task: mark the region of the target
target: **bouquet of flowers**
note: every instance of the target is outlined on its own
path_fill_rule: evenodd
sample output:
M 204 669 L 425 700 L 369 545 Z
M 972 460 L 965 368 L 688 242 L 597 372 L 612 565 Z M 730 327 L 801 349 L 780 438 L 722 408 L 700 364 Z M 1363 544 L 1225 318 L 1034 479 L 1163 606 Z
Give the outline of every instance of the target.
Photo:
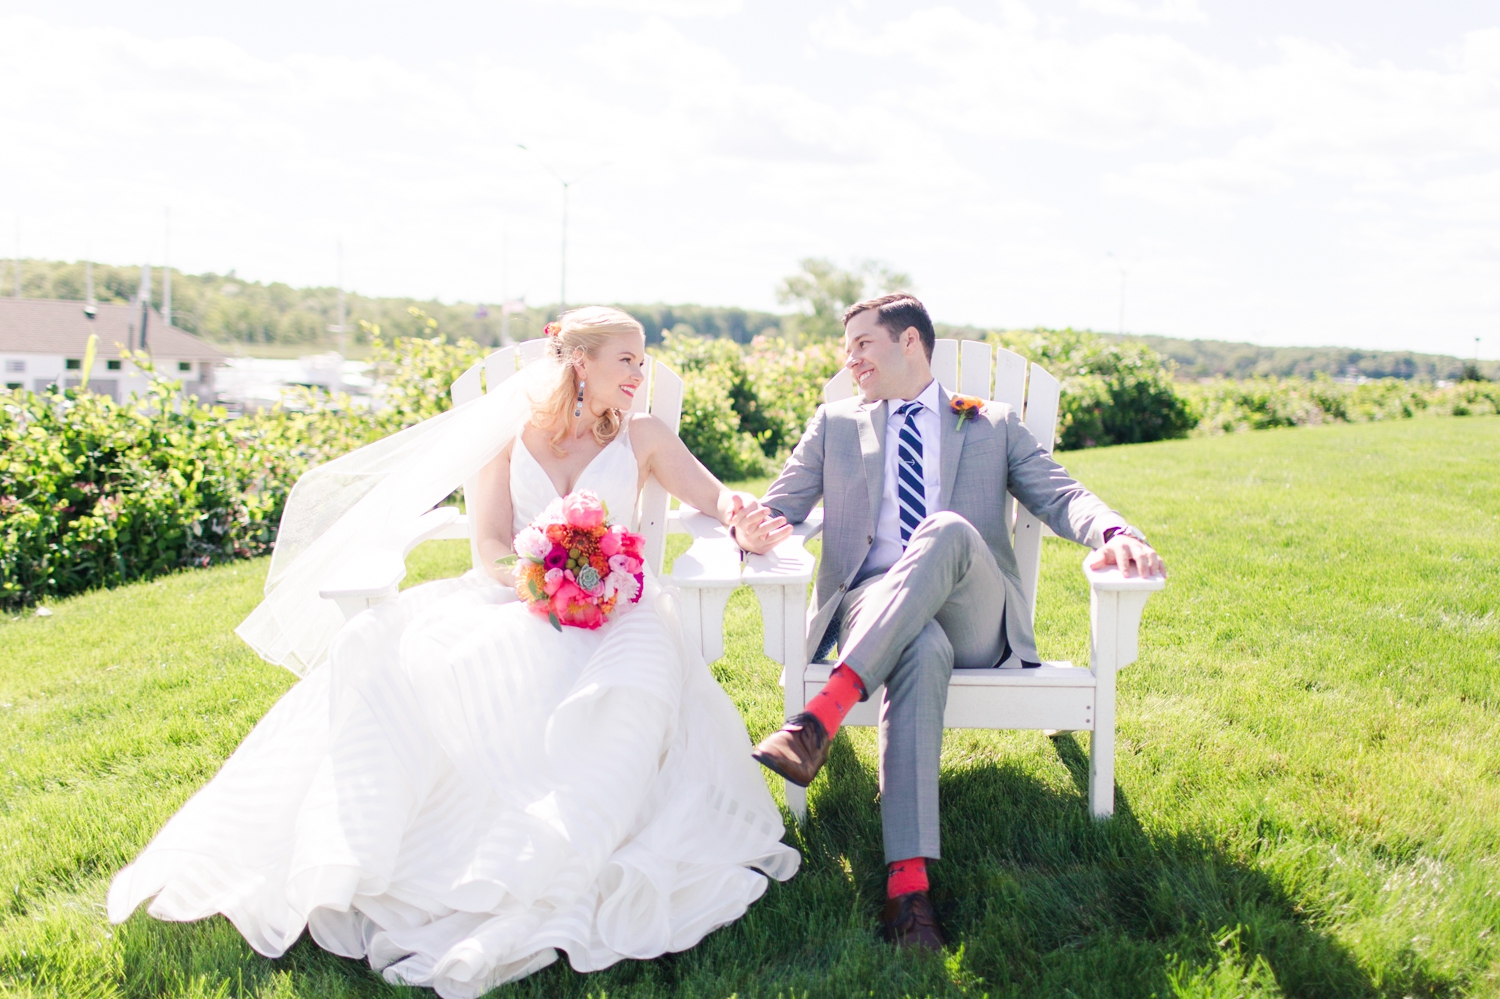
M 639 602 L 643 587 L 643 537 L 618 525 L 606 526 L 607 510 L 595 493 L 583 489 L 551 502 L 537 521 L 524 528 L 514 539 L 515 554 L 499 559 L 497 564 L 516 566 L 516 590 L 534 613 L 547 618 L 558 631 L 565 625 L 594 630 L 606 623 L 620 601 Z

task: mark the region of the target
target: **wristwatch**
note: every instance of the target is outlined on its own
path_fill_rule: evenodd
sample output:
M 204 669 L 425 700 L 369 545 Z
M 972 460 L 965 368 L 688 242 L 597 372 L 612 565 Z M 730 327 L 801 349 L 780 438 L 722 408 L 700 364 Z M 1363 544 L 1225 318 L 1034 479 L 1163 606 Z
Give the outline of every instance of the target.
M 1114 526 L 1106 529 L 1103 533 L 1103 540 L 1107 545 L 1116 535 L 1123 534 L 1136 540 L 1144 544 L 1149 544 L 1146 539 L 1143 533 L 1133 526 L 1126 525 L 1122 527 L 1118 526 Z

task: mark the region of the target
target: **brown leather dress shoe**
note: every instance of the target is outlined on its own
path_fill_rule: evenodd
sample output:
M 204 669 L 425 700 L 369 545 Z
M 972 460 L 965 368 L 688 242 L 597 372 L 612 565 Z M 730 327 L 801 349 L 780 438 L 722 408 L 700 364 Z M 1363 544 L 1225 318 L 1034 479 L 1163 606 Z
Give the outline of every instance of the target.
M 804 787 L 809 785 L 828 758 L 830 743 L 823 725 L 814 715 L 804 712 L 796 716 L 779 730 L 766 738 L 752 750 L 752 758 L 794 784 Z
M 940 951 L 946 943 L 927 891 L 916 891 L 888 899 L 882 914 L 882 928 L 885 939 L 900 948 L 919 947 L 932 951 Z

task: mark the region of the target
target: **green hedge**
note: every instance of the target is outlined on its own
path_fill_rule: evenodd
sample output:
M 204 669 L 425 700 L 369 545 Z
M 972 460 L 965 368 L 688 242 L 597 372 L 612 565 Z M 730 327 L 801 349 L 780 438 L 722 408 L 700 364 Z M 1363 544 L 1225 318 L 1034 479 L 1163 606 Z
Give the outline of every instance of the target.
M 60 595 L 270 551 L 288 490 L 305 469 L 445 410 L 450 384 L 486 350 L 468 339 L 453 344 L 439 337 L 376 342 L 374 355 L 387 406 L 378 413 L 350 408 L 346 400 L 305 394 L 264 413 L 238 418 L 177 396 L 177 382 L 156 381 L 147 396 L 118 405 L 106 397 L 70 390 L 0 392 L 0 608 L 15 608 Z M 1500 385 L 1481 381 L 1440 387 L 1390 380 L 1351 385 L 1320 379 L 1258 379 L 1187 384 L 1173 382 L 1171 364 L 1140 344 L 1118 344 L 1068 329 L 991 337 L 1045 366 L 1062 380 L 1059 449 L 1302 424 L 1500 412 Z M 756 337 L 749 345 L 668 332 L 656 355 L 684 375 L 681 437 L 714 474 L 727 481 L 774 474 L 797 441 L 842 361 L 836 345 L 822 341 L 794 349 L 779 338 Z

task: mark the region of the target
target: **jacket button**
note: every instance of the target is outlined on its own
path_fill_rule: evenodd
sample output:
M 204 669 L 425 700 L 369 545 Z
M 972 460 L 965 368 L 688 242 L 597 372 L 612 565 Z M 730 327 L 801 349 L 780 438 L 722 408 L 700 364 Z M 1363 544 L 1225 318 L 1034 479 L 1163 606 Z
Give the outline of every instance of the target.
M 843 584 L 841 583 L 839 587 L 840 592 L 841 591 L 845 591 L 847 586 L 847 584 Z
M 867 544 L 873 544 L 874 539 L 873 536 L 867 536 Z

